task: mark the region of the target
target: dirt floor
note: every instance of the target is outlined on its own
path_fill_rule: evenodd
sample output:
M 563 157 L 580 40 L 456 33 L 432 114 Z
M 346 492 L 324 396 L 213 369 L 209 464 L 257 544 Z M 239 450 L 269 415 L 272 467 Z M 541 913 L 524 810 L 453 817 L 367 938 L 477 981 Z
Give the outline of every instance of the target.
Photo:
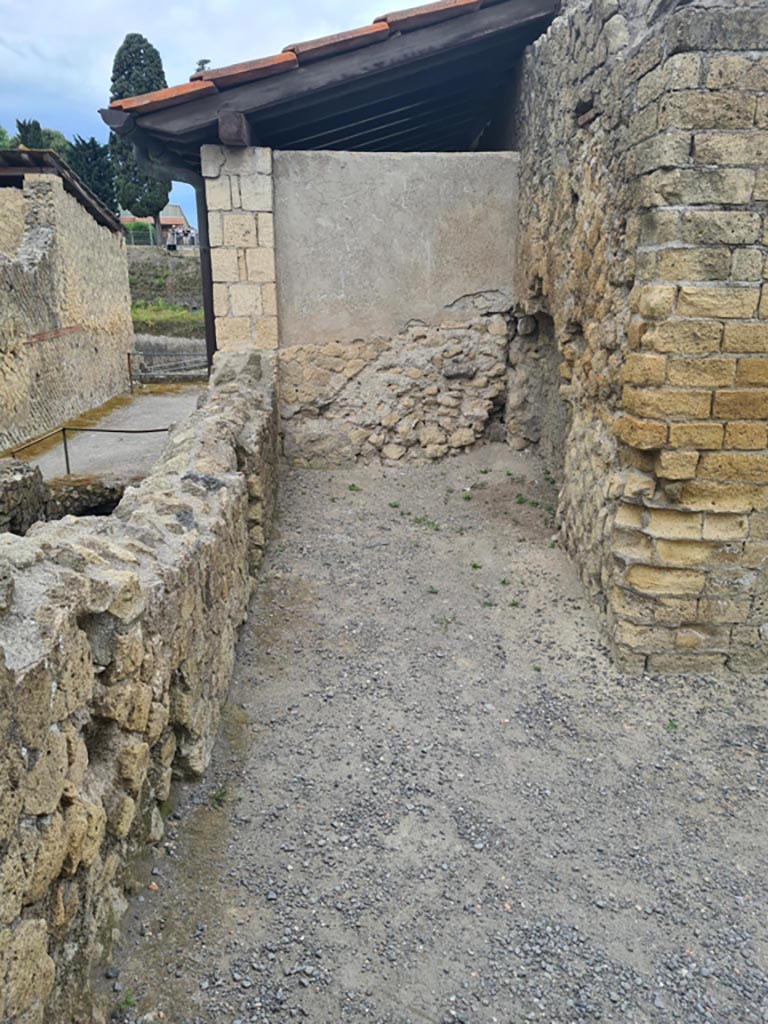
M 118 951 L 100 980 L 105 1005 L 119 1021 L 219 1024 L 307 1021 L 317 1024 L 660 1022 L 743 1024 L 768 1021 L 768 704 L 764 682 L 623 678 L 612 668 L 572 566 L 553 541 L 554 489 L 535 460 L 492 444 L 440 465 L 285 472 L 278 525 L 240 644 L 237 673 L 220 741 L 204 781 L 179 790 L 165 839 L 140 868 Z

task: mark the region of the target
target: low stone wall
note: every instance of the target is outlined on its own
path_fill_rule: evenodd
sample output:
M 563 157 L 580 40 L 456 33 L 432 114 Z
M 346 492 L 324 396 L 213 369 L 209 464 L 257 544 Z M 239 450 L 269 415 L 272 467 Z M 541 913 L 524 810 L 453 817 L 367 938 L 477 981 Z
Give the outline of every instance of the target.
M 22 535 L 36 522 L 46 517 L 46 508 L 50 493 L 39 469 L 18 459 L 1 459 L 0 464 L 0 533 L 7 532 Z
M 90 476 L 68 476 L 45 481 L 38 467 L 15 459 L 0 460 L 0 534 L 7 532 L 22 536 L 36 523 L 63 518 L 68 515 L 84 515 L 101 506 L 116 505 L 122 497 L 126 486 L 139 480 L 107 479 Z
M 504 402 L 508 333 L 505 303 L 494 293 L 473 297 L 465 305 L 445 312 L 445 324 L 412 323 L 395 338 L 287 346 L 280 353 L 280 389 L 284 452 L 295 464 L 339 463 L 360 457 L 393 460 L 423 458 L 434 459 L 469 446 L 485 433 L 495 415 L 500 423 Z
M 133 849 L 162 835 L 163 823 L 157 805 L 167 799 L 173 774 L 199 774 L 206 766 L 229 683 L 236 639 L 273 510 L 276 481 L 276 414 L 271 386 L 263 384 L 257 354 L 220 358 L 205 403 L 185 422 L 175 427 L 153 472 L 137 487 L 129 488 L 113 516 L 95 519 L 68 519 L 34 526 L 24 538 L 0 535 L 0 907 L 0 1019 L 6 1024 L 93 1024 L 88 1001 L 88 972 L 93 960 L 103 956 L 122 905 L 121 876 Z
M 145 381 L 157 381 L 197 379 L 207 375 L 207 354 L 205 338 L 184 338 L 162 335 L 136 334 L 132 368 L 134 379 Z

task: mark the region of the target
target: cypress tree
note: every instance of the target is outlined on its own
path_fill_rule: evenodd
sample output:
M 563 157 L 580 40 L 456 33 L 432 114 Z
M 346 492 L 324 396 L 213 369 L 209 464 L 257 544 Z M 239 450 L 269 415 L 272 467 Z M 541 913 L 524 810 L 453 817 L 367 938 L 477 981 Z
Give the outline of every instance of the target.
M 111 132 L 109 146 L 116 185 L 116 195 L 119 205 L 139 217 L 154 217 L 158 244 L 162 241 L 159 219 L 160 212 L 167 203 L 171 187 L 169 183 L 158 181 L 143 174 L 139 168 L 131 142 L 123 137 Z M 142 94 L 167 87 L 167 83 L 160 56 L 156 48 L 142 35 L 129 32 L 114 57 L 111 85 L 110 101 Z
M 23 146 L 29 149 L 42 149 L 46 148 L 43 132 L 39 121 L 35 120 L 18 120 L 17 118 L 16 123 L 18 143 Z
M 76 134 L 71 145 L 70 166 L 82 180 L 113 212 L 117 212 L 115 177 L 108 145 L 102 145 L 93 137 L 86 140 Z

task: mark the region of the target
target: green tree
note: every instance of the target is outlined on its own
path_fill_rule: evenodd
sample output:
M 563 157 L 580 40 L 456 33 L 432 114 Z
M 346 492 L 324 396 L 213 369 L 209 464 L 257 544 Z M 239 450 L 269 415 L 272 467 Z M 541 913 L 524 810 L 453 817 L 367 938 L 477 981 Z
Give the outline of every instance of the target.
M 60 157 L 68 163 L 71 163 L 72 145 L 60 131 L 52 129 L 44 128 L 42 130 L 43 148 L 54 150 Z
M 115 177 L 108 145 L 102 145 L 93 136 L 87 140 L 76 134 L 71 145 L 70 166 L 88 187 L 114 212 L 118 212 Z
M 31 149 L 51 149 L 67 162 L 70 161 L 72 145 L 61 132 L 54 129 L 42 128 L 39 121 L 35 119 L 16 121 L 17 134 L 7 140 L 10 148 L 17 148 L 21 145 Z
M 111 132 L 109 146 L 115 177 L 118 203 L 138 217 L 154 217 L 158 241 L 161 241 L 159 214 L 168 201 L 171 185 L 166 182 L 160 182 L 147 176 L 140 170 L 131 141 Z M 138 33 L 128 33 L 114 58 L 111 85 L 111 101 L 166 88 L 167 84 L 160 56 L 156 48 Z
M 35 120 L 21 120 L 17 119 L 16 124 L 18 144 L 22 145 L 30 149 L 42 149 L 46 148 L 42 129 L 39 121 Z

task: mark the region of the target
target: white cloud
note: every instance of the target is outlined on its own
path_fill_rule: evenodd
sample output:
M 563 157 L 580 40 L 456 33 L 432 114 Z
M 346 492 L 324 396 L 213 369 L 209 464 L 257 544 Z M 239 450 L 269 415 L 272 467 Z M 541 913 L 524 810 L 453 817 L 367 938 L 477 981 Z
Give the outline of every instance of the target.
M 106 139 L 107 131 L 96 111 L 108 103 L 112 62 L 116 50 L 128 32 L 137 32 L 147 37 L 160 51 L 169 85 L 187 81 L 199 58 L 209 59 L 214 67 L 280 52 L 285 45 L 369 23 L 390 8 L 386 4 L 367 0 L 260 0 L 189 0 L 166 3 L 160 0 L 37 0 L 31 7 L 14 0 L 0 0 L 0 124 L 12 131 L 16 118 L 36 118 L 46 127 L 59 129 L 69 136 L 76 133 Z M 184 200 L 189 216 L 194 206 Z
M 5 117 L 16 104 L 21 116 L 36 116 L 45 124 L 55 127 L 46 111 L 67 109 L 91 115 L 108 100 L 111 65 L 117 47 L 128 32 L 141 32 L 160 50 L 169 84 L 186 81 L 200 58 L 208 58 L 217 66 L 277 52 L 286 44 L 370 22 L 383 9 L 369 0 L 326 0 L 317 4 L 302 0 L 285 3 L 264 2 L 260 4 L 238 0 L 191 0 L 167 4 L 140 0 L 122 4 L 100 0 L 80 0 L 76 3 L 38 0 L 32 8 L 12 0 L 0 0 L 0 114 Z

